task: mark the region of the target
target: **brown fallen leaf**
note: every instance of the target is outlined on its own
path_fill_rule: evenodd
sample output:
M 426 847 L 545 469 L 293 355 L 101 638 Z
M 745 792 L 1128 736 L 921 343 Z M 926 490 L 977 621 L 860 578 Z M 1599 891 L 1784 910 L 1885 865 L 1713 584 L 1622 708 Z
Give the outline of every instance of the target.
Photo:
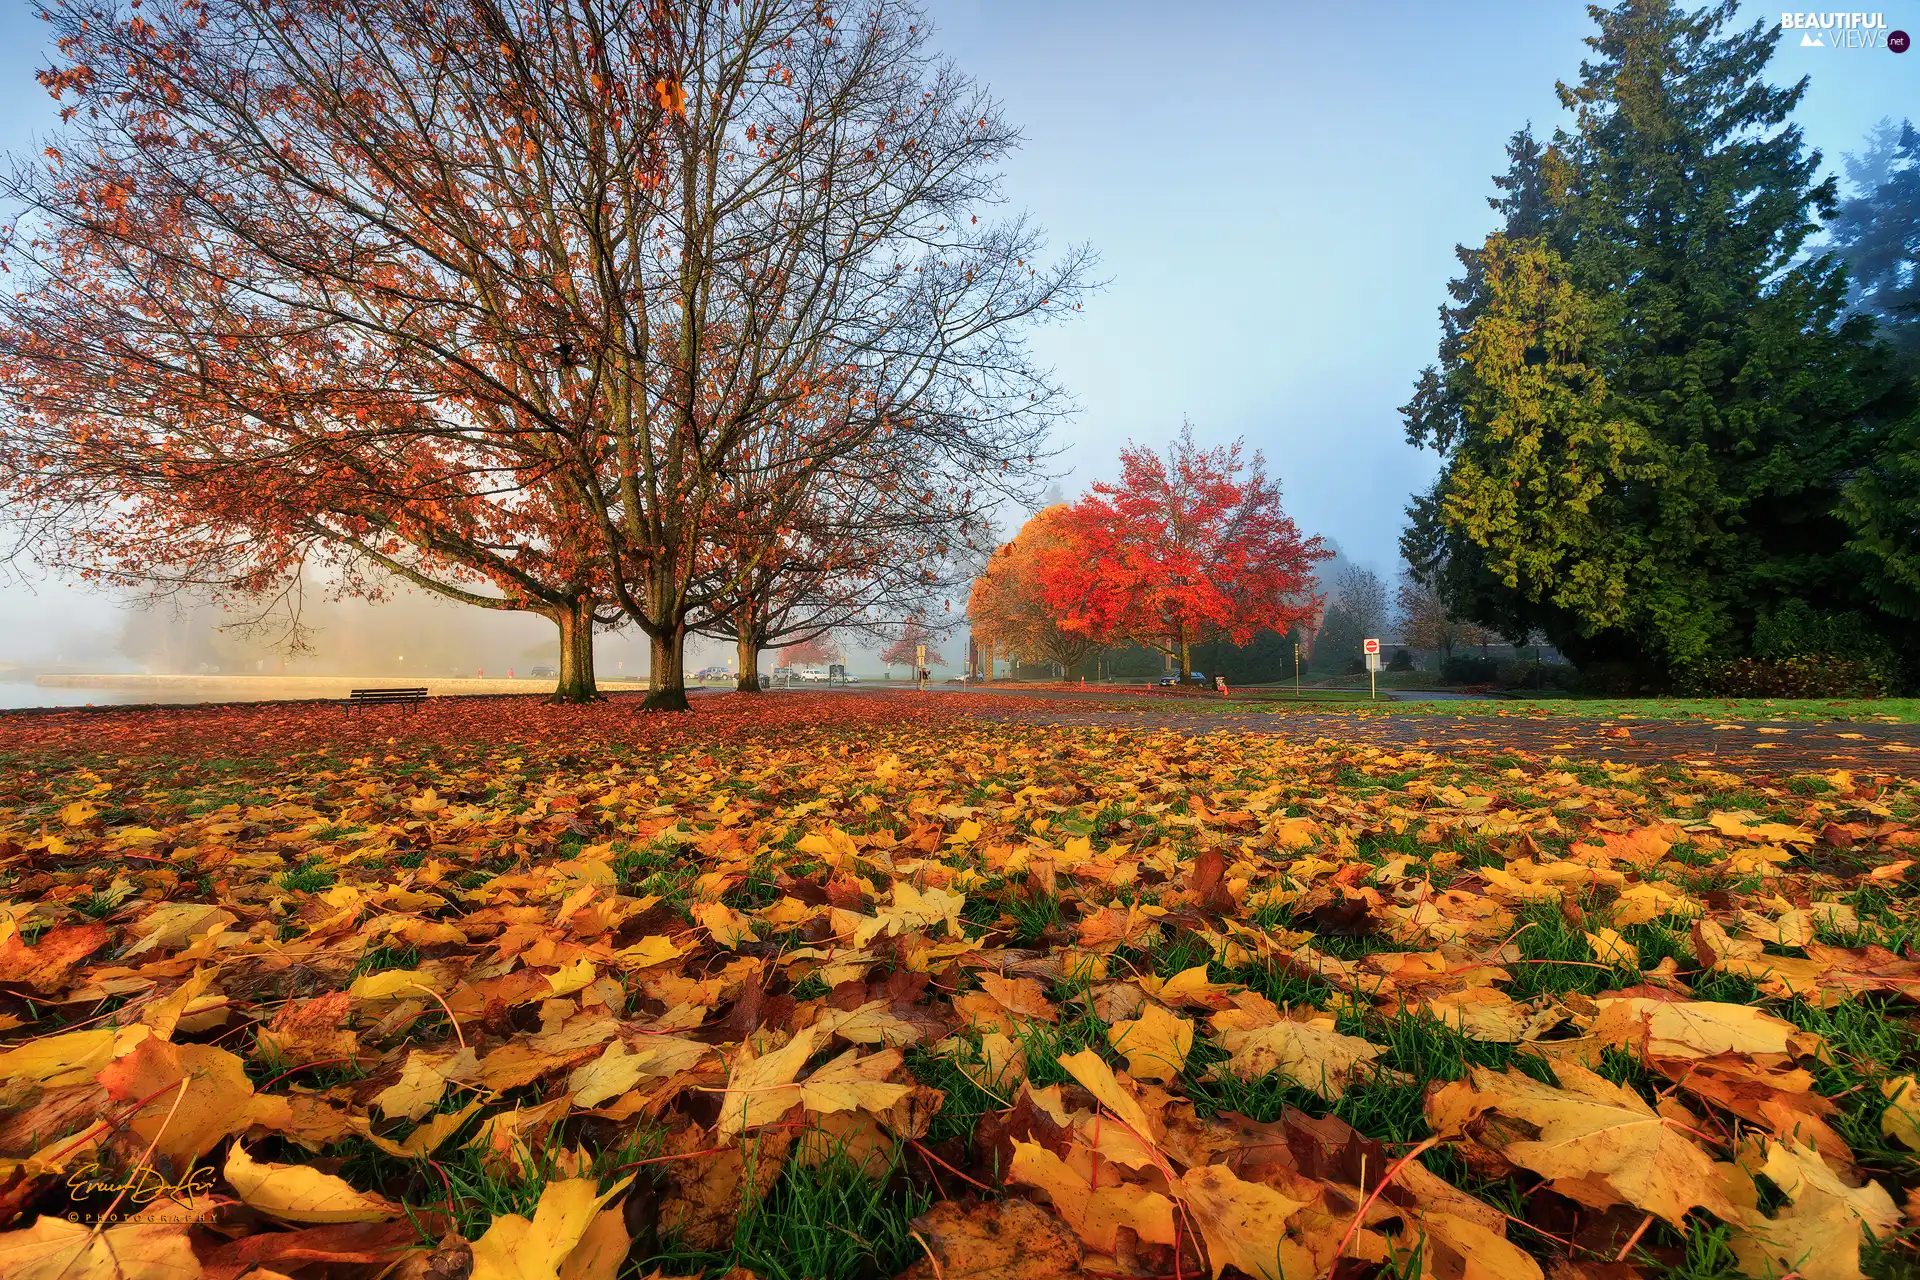
M 456 1111 L 437 1114 L 416 1128 L 401 1141 L 396 1141 L 373 1132 L 371 1124 L 365 1116 L 355 1116 L 356 1127 L 366 1138 L 388 1154 L 408 1159 L 420 1159 L 433 1154 L 480 1109 L 481 1103 L 476 1100 Z
M 1235 1028 L 1219 1031 L 1218 1042 L 1231 1056 L 1227 1062 L 1214 1068 L 1215 1073 L 1227 1072 L 1249 1081 L 1273 1072 L 1332 1101 L 1343 1097 L 1348 1084 L 1373 1072 L 1373 1062 L 1386 1050 L 1361 1038 L 1334 1032 L 1332 1017 L 1307 1022 L 1282 1021 L 1250 1029 Z
M 1920 1150 L 1920 1084 L 1913 1075 L 1909 1074 L 1882 1081 L 1881 1092 L 1888 1101 L 1888 1105 L 1881 1118 L 1881 1131 L 1883 1135 L 1894 1139 L 1911 1150 Z M 1828 1154 L 1823 1148 L 1822 1155 Z
M 897 1280 L 1063 1280 L 1080 1274 L 1082 1251 L 1076 1238 L 1059 1218 L 1029 1201 L 1016 1196 L 997 1200 L 972 1202 L 942 1201 L 912 1223 L 913 1232 L 927 1252 L 903 1273 Z
M 1260 1183 L 1244 1181 L 1222 1165 L 1209 1165 L 1187 1171 L 1172 1186 L 1172 1190 L 1206 1243 L 1209 1262 L 1216 1278 L 1229 1265 L 1262 1280 L 1282 1280 L 1283 1275 L 1301 1274 L 1299 1263 L 1287 1267 L 1288 1254 L 1306 1252 L 1286 1239 L 1287 1219 L 1304 1205 Z
M 1017 1019 L 1022 1018 L 1050 1022 L 1058 1021 L 1058 1010 L 1045 995 L 1043 986 L 1036 980 L 1031 978 L 1006 978 L 994 973 L 982 973 L 981 978 L 982 990 L 1002 1008 Z
M 419 1234 L 409 1221 L 381 1223 L 356 1223 L 257 1233 L 232 1240 L 211 1251 L 206 1257 L 201 1280 L 236 1280 L 256 1267 L 272 1267 L 278 1270 L 292 1270 L 311 1262 L 385 1265 L 416 1244 Z
M 742 1142 L 721 1146 L 713 1134 L 694 1125 L 670 1134 L 664 1155 L 682 1157 L 668 1162 L 671 1189 L 661 1202 L 659 1222 L 661 1233 L 676 1234 L 696 1248 L 713 1249 L 732 1239 L 739 1215 L 758 1204 L 781 1176 L 795 1142 L 795 1130 L 783 1127 L 762 1129 Z
M 1039 1188 L 1049 1196 L 1055 1209 L 1087 1245 L 1103 1253 L 1113 1253 L 1119 1231 L 1130 1228 L 1144 1242 L 1170 1245 L 1176 1242 L 1174 1202 L 1164 1195 L 1130 1182 L 1096 1187 L 1054 1153 L 1034 1143 L 1015 1141 L 1006 1180 Z
M 1598 1041 L 1635 1052 L 1671 1058 L 1708 1057 L 1730 1053 L 1811 1056 L 1820 1051 L 1821 1037 L 1804 1031 L 1791 1022 L 1751 1006 L 1715 1002 L 1628 997 L 1597 999 L 1598 1013 L 1588 1033 Z
M 1764 1065 L 1745 1055 L 1731 1054 L 1699 1059 L 1645 1058 L 1648 1065 L 1693 1095 L 1740 1118 L 1762 1125 L 1784 1140 L 1812 1143 L 1828 1158 L 1846 1166 L 1854 1161 L 1847 1143 L 1827 1121 L 1839 1108 L 1825 1097 L 1812 1091 L 1815 1078 L 1804 1068 Z
M 1413 1217 L 1412 1226 L 1421 1238 L 1432 1274 L 1457 1276 L 1464 1280 L 1542 1280 L 1543 1273 L 1537 1261 L 1494 1228 L 1473 1219 L 1439 1211 L 1426 1211 Z
M 715 1138 L 723 1143 L 746 1129 L 772 1123 L 801 1100 L 794 1080 L 814 1048 L 815 1032 L 811 1027 L 802 1029 L 786 1045 L 756 1056 L 744 1043 L 734 1061 L 716 1127 Z
M 357 1033 L 345 1027 L 352 1011 L 352 1001 L 346 991 L 336 991 L 312 998 L 287 1002 L 269 1024 L 258 1030 L 253 1056 L 284 1069 L 316 1063 L 356 1062 L 360 1053 Z
M 402 1066 L 400 1078 L 374 1097 L 372 1102 L 385 1116 L 418 1120 L 438 1105 L 451 1081 L 473 1080 L 481 1068 L 473 1050 L 464 1046 L 452 1053 L 410 1050 Z
M 110 940 L 111 934 L 106 925 L 94 922 L 88 924 L 58 927 L 43 934 L 34 945 L 27 945 L 23 936 L 9 925 L 5 936 L 0 939 L 0 984 L 23 986 L 35 991 L 51 994 L 65 990 L 76 968 Z

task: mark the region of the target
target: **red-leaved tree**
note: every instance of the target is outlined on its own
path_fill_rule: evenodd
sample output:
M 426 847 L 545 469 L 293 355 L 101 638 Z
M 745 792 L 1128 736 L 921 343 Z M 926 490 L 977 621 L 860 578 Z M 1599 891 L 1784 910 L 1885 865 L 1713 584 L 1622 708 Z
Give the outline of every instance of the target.
M 929 666 L 944 662 L 944 658 L 933 645 L 934 633 L 919 617 L 909 617 L 900 630 L 896 639 L 882 651 L 881 660 L 889 668 L 896 665 L 915 667 L 919 659 L 919 646 L 926 646 L 925 662 Z
M 813 636 L 784 647 L 780 652 L 785 665 L 816 665 L 827 662 L 835 651 L 825 636 Z
M 1024 523 L 1014 538 L 995 550 L 971 586 L 967 615 L 973 640 L 1017 660 L 1055 662 L 1062 672 L 1098 651 L 1100 640 L 1084 631 L 1065 628 L 1048 595 L 1048 584 L 1039 569 L 1073 537 L 1070 509 L 1062 504 L 1045 508 Z
M 1282 508 L 1279 485 L 1267 477 L 1261 453 L 1245 458 L 1242 442 L 1202 449 L 1194 440 L 1190 425 L 1185 425 L 1164 458 L 1149 449 L 1131 446 L 1123 451 L 1120 483 L 1097 485 L 1068 509 L 1061 537 L 1043 551 L 1037 570 L 1063 629 L 1107 641 L 1126 641 L 1155 648 L 1178 659 L 1182 681 L 1191 674 L 1191 647 L 1224 637 L 1245 645 L 1262 629 L 1284 631 L 1312 615 L 1319 602 L 1313 593 L 1314 565 L 1332 555 L 1318 537 L 1304 538 Z

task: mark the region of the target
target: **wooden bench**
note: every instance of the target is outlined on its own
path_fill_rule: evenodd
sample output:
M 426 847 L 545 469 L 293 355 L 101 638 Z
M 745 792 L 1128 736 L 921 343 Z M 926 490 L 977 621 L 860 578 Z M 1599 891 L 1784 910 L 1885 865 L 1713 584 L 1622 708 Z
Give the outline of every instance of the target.
M 350 691 L 349 698 L 342 703 L 343 711 L 349 714 L 356 707 L 391 705 L 413 707 L 423 702 L 429 694 L 426 687 L 383 689 L 355 689 Z

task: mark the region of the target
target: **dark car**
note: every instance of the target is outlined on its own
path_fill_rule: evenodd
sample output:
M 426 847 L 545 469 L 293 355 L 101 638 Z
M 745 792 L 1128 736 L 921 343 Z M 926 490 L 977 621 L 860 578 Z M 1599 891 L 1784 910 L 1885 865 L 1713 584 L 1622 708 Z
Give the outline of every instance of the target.
M 1161 677 L 1157 683 L 1159 687 L 1177 687 L 1181 684 L 1177 674 L 1169 674 Z M 1204 687 L 1208 684 L 1208 680 L 1204 672 L 1194 671 L 1190 673 L 1189 680 L 1191 684 Z
M 537 665 L 529 669 L 529 676 L 536 678 L 550 678 L 555 676 L 555 671 L 552 667 L 543 665 Z

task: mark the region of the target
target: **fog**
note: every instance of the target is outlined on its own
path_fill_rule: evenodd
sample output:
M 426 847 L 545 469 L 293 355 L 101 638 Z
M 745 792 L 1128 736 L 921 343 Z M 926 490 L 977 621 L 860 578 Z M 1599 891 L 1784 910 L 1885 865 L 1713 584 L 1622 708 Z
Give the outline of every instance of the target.
M 285 613 L 250 627 L 251 612 L 206 601 L 163 600 L 151 603 L 43 581 L 0 592 L 0 676 L 17 680 L 55 673 L 358 675 L 427 678 L 526 675 L 533 666 L 558 666 L 557 629 L 540 616 L 481 609 L 417 592 L 400 592 L 381 602 L 330 599 L 312 590 L 300 607 L 299 644 L 292 644 Z M 629 628 L 605 633 L 596 638 L 596 664 L 601 678 L 648 674 L 648 648 L 644 634 Z M 701 638 L 689 645 L 689 667 L 725 662 L 731 647 Z
M 299 605 L 297 636 L 285 608 L 260 617 L 259 609 L 202 600 L 144 600 L 45 581 L 0 589 L 0 681 L 18 685 L 42 675 L 107 674 L 256 676 L 358 676 L 419 679 L 528 677 L 533 667 L 558 667 L 557 628 L 542 616 L 478 608 L 402 587 L 381 602 L 331 598 L 322 587 L 309 587 Z M 596 672 L 601 681 L 646 678 L 650 649 L 644 633 L 631 626 L 601 632 L 595 642 Z M 731 667 L 735 646 L 721 639 L 690 637 L 685 668 Z M 858 637 L 835 638 L 834 645 L 853 667 L 880 672 L 877 646 Z M 942 637 L 937 647 L 956 670 L 965 651 L 964 632 Z M 35 697 L 5 696 L 0 705 L 31 705 Z M 762 671 L 770 670 L 779 659 L 763 653 Z

